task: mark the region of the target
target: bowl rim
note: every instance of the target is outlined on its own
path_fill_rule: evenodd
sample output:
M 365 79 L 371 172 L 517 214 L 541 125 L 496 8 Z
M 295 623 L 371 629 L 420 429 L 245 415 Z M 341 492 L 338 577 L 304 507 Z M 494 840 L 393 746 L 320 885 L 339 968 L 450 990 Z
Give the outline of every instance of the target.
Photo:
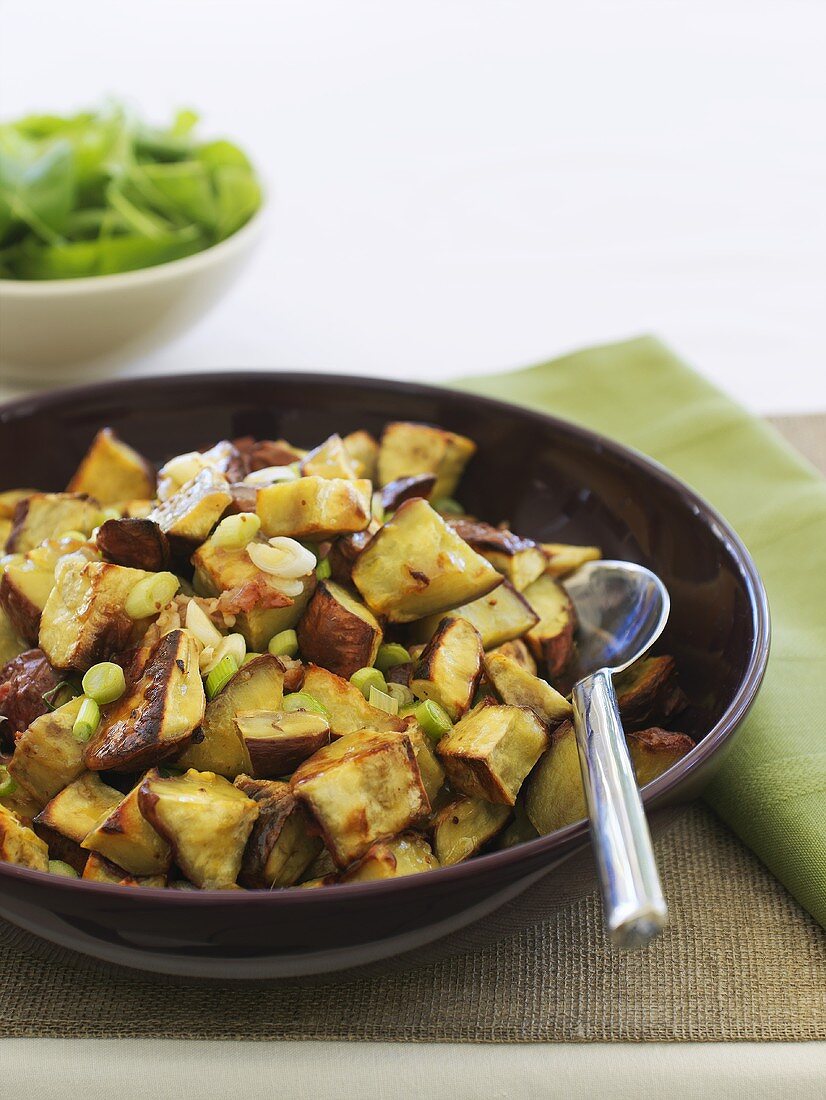
M 753 627 L 753 640 L 746 669 L 726 711 L 689 753 L 640 791 L 645 809 L 681 784 L 688 775 L 714 755 L 742 722 L 754 701 L 766 671 L 770 646 L 770 612 L 765 586 L 750 553 L 730 524 L 707 501 L 663 465 L 641 452 L 578 423 L 514 403 L 453 388 L 374 377 L 316 372 L 264 370 L 228 371 L 169 374 L 120 379 L 46 391 L 0 404 L 0 424 L 37 414 L 61 404 L 116 397 L 121 390 L 224 384 L 241 389 L 246 382 L 324 387 L 331 385 L 362 389 L 384 388 L 403 396 L 462 398 L 506 417 L 516 414 L 558 434 L 574 436 L 594 449 L 605 450 L 681 497 L 727 552 L 740 573 L 747 594 Z M 556 860 L 588 842 L 589 824 L 587 818 L 545 836 L 428 872 L 427 882 L 450 889 L 489 870 L 544 854 L 550 871 Z M 140 900 L 196 907 L 207 905 L 302 906 L 312 907 L 331 903 L 329 890 L 178 890 L 156 887 L 141 887 Z M 0 862 L 0 879 L 20 880 L 46 888 L 77 890 L 103 898 L 124 897 L 128 887 L 70 878 Z M 390 892 L 402 894 L 419 889 L 419 875 L 334 886 L 333 896 L 378 901 Z
M 67 297 L 87 293 L 96 289 L 107 291 L 167 281 L 228 258 L 234 253 L 253 243 L 262 231 L 266 221 L 267 210 L 266 197 L 262 195 L 261 204 L 248 220 L 237 230 L 224 239 L 190 255 L 161 263 L 128 271 L 61 279 L 15 279 L 0 277 L 0 300 L 22 299 L 31 300 L 53 296 Z

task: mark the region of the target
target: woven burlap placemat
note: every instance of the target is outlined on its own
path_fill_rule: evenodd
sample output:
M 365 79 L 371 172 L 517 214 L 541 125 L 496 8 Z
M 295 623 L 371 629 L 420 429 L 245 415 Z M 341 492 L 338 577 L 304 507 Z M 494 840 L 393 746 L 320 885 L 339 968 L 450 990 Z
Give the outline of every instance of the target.
M 655 844 L 673 924 L 649 951 L 633 954 L 612 953 L 603 936 L 597 895 L 580 896 L 590 857 L 586 854 L 563 867 L 491 917 L 425 951 L 333 977 L 265 983 L 224 983 L 168 978 L 106 966 L 40 940 L 0 921 L 0 1037 L 254 1039 L 317 1039 L 480 1042 L 809 1040 L 826 1039 L 826 936 L 743 844 L 705 806 L 697 803 L 678 814 Z M 809 438 L 826 453 L 826 417 L 805 419 Z M 822 458 L 797 435 L 798 420 L 777 423 L 812 459 Z

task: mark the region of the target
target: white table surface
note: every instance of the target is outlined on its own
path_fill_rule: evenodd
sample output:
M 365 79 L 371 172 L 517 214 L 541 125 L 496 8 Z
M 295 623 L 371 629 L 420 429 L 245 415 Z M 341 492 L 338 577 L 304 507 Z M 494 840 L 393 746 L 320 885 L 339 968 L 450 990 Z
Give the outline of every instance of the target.
M 822 0 L 581 0 L 569 2 L 241 0 L 143 0 L 136 6 L 101 0 L 1 0 L 0 114 L 81 107 L 110 91 L 161 120 L 173 105 L 198 106 L 209 130 L 234 136 L 252 152 L 271 189 L 268 237 L 243 279 L 209 317 L 173 344 L 129 368 L 128 373 L 275 366 L 433 380 L 524 365 L 585 344 L 657 332 L 714 381 L 758 413 L 826 409 L 826 242 L 824 137 L 826 6 Z M 333 1096 L 346 1084 L 364 1098 L 555 1096 L 773 1097 L 793 1081 L 795 1096 L 814 1097 L 826 1071 L 823 1044 L 436 1046 L 22 1041 L 0 1045 L 28 1098 L 62 1097 L 80 1087 L 87 1096 L 140 1096 L 151 1064 L 153 1096 L 210 1098 L 266 1088 L 267 1095 Z

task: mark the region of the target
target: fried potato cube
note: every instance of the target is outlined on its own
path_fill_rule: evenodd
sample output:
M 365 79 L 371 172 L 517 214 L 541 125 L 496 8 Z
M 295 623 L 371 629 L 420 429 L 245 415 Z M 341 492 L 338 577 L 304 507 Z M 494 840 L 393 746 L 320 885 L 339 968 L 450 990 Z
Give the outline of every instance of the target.
M 182 767 L 212 772 L 233 780 L 239 774 L 253 772 L 251 760 L 236 722 L 238 715 L 242 713 L 275 711 L 280 708 L 283 696 L 284 670 L 278 659 L 266 652 L 243 666 L 230 680 L 224 689 L 207 704 L 201 727 L 202 740 L 194 739 L 176 761 Z
M 95 852 L 132 874 L 141 875 L 165 874 L 170 866 L 172 856 L 170 846 L 149 822 L 141 810 L 139 796 L 141 786 L 139 782 L 126 796 L 122 796 L 111 812 L 95 825 L 81 841 L 81 848 Z
M 104 709 L 99 727 L 86 747 L 84 755 L 86 766 L 92 770 L 131 770 L 148 766 L 180 751 L 191 739 L 205 714 L 205 693 L 199 669 L 199 650 L 194 636 L 187 630 L 174 629 L 161 638 L 152 652 L 140 678 L 122 697 Z
M 291 780 L 293 792 L 306 808 L 320 829 L 326 846 L 339 867 L 344 868 L 363 855 L 376 840 L 402 832 L 421 816 L 429 812 L 429 805 L 410 738 L 405 734 L 381 733 L 362 731 L 343 737 L 315 754 L 298 768 Z
M 51 799 L 35 819 L 36 824 L 45 827 L 79 845 L 101 821 L 123 798 L 121 792 L 105 784 L 95 772 L 85 772 Z
M 21 636 L 32 645 L 37 645 L 42 612 L 55 583 L 55 572 L 59 561 L 68 554 L 80 552 L 87 560 L 92 560 L 96 555 L 85 543 L 73 538 L 48 540 L 20 557 L 16 556 L 5 564 L 0 582 L 0 604 Z
M 20 637 L 14 624 L 2 606 L 2 582 L 0 582 L 0 668 L 29 648 L 28 644 Z
M 483 649 L 478 631 L 467 619 L 446 617 L 442 621 L 416 663 L 410 682 L 410 689 L 417 698 L 433 700 L 444 709 L 453 721 L 457 721 L 470 707 L 482 673 Z
M 502 829 L 510 816 L 510 808 L 502 804 L 494 804 L 477 797 L 460 796 L 442 808 L 436 815 L 433 832 L 435 853 L 440 865 L 445 866 L 463 861 L 474 855 Z
M 166 500 L 156 506 L 148 516 L 166 535 L 173 550 L 182 553 L 190 553 L 205 540 L 232 502 L 232 496 L 227 479 L 213 467 L 206 466 L 192 479 Z
M 391 839 L 378 841 L 372 845 L 364 855 L 341 876 L 341 883 L 362 882 L 401 877 L 437 869 L 439 864 L 429 844 L 425 838 L 415 833 L 406 833 Z
M 250 559 L 246 548 L 234 549 L 217 546 L 208 539 L 191 557 L 195 570 L 194 585 L 199 594 L 221 598 L 227 611 L 236 616 L 235 630 L 243 634 L 249 648 L 255 652 L 264 650 L 272 637 L 283 630 L 294 628 L 304 612 L 315 588 L 316 578 L 314 572 L 302 579 L 302 593 L 291 599 L 279 591 L 275 579 L 257 568 Z
M 68 492 L 91 494 L 101 505 L 110 505 L 129 498 L 153 497 L 155 489 L 155 473 L 153 468 L 139 453 L 119 439 L 110 428 L 103 428 L 98 432 L 67 487 Z
M 571 717 L 572 707 L 568 700 L 546 682 L 524 669 L 516 660 L 502 653 L 490 653 L 485 658 L 485 672 L 490 683 L 503 703 L 532 708 L 550 728 Z
M 310 476 L 278 483 L 259 489 L 256 510 L 261 521 L 263 534 L 268 537 L 279 536 L 320 540 L 364 530 L 371 521 L 371 483 L 365 479 L 332 478 Z
M 28 827 L 22 824 L 13 812 L 0 802 L 0 861 L 42 871 L 48 871 L 49 854 L 47 844 Z
M 584 546 L 555 543 L 541 543 L 542 548 L 546 556 L 546 572 L 557 578 L 566 576 L 588 562 L 598 560 L 603 556 L 600 548 L 595 546 Z
M 695 741 L 687 735 L 653 727 L 648 729 L 627 734 L 627 742 L 638 785 L 644 787 L 655 779 L 694 748 Z
M 238 776 L 234 785 L 257 804 L 259 812 L 245 849 L 239 878 L 242 885 L 252 888 L 291 887 L 300 879 L 322 850 L 322 843 L 319 837 L 311 835 L 306 812 L 296 800 L 288 783 Z
M 548 746 L 548 733 L 544 723 L 535 712 L 524 706 L 488 705 L 477 709 L 457 724 L 437 745 L 437 750 L 452 785 L 464 793 L 492 802 L 513 805 L 523 781 Z
M 405 722 L 405 732 L 411 741 L 424 788 L 432 808 L 444 786 L 445 772 L 433 748 L 433 743 L 413 718 L 407 718 Z
M 251 762 L 251 772 L 257 778 L 273 778 L 290 774 L 303 761 L 330 742 L 330 729 L 328 721 L 319 715 L 307 712 L 256 711 L 237 714 L 235 722 Z
M 616 677 L 614 682 L 621 716 L 626 728 L 643 726 L 652 720 L 664 721 L 685 708 L 687 700 L 676 680 L 676 665 L 673 657 L 669 656 L 645 657 Z
M 163 888 L 167 886 L 167 878 L 166 874 L 142 875 L 132 875 L 127 871 L 92 851 L 87 857 L 81 876 L 83 880 L 105 883 L 115 885 Z
M 6 553 L 25 553 L 47 540 L 59 538 L 63 534 L 70 531 L 78 531 L 85 535 L 89 535 L 97 524 L 100 512 L 98 503 L 83 495 L 68 493 L 34 493 L 19 501 L 15 509 L 12 528 L 6 542 Z
M 377 477 L 377 466 L 379 447 L 377 440 L 368 432 L 364 430 L 357 430 L 344 437 L 343 442 L 352 462 L 354 463 L 357 477 L 375 481 Z
M 512 583 L 518 591 L 522 591 L 546 571 L 547 559 L 542 548 L 532 540 L 522 538 L 505 529 L 495 527 L 484 522 L 461 518 L 450 522 L 450 526 L 466 541 Z
M 502 850 L 537 839 L 539 834 L 528 817 L 521 798 L 520 797 L 514 807 L 514 812 L 512 820 L 497 839 L 495 846 L 497 850 Z
M 379 484 L 383 486 L 397 479 L 425 473 L 435 474 L 438 478 L 431 495 L 435 499 L 452 496 L 468 462 L 476 450 L 476 445 L 470 439 L 434 426 L 409 422 L 393 422 L 386 425 L 381 437 L 378 459 Z
M 573 655 L 576 618 L 573 606 L 564 589 L 550 575 L 545 574 L 526 588 L 523 595 L 541 619 L 527 634 L 526 639 L 536 660 L 544 663 L 549 677 L 554 678 L 564 670 Z
M 222 889 L 235 884 L 241 868 L 245 847 L 259 812 L 258 804 L 220 775 L 189 769 L 184 775 L 164 778 L 155 770 L 149 772 L 139 787 L 139 803 L 141 812 L 172 847 L 175 861 L 189 880 L 201 889 Z
M 485 596 L 455 608 L 452 612 L 452 616 L 464 618 L 478 630 L 483 646 L 487 650 L 522 636 L 539 622 L 539 617 L 521 593 L 517 592 L 506 579 L 503 584 Z M 442 615 L 432 615 L 418 621 L 412 629 L 418 641 L 427 641 L 433 634 L 441 619 Z
M 72 728 L 82 702 L 81 698 L 75 698 L 51 712 L 46 713 L 35 719 L 17 740 L 13 757 L 8 765 L 8 770 L 13 779 L 27 789 L 43 807 L 64 787 L 80 776 L 85 769 L 83 761 L 83 746 L 73 737 Z
M 302 476 L 316 476 L 329 479 L 338 479 L 357 480 L 359 476 L 356 465 L 339 434 L 334 434 L 306 455 L 299 464 Z
M 356 558 L 352 571 L 352 580 L 373 612 L 396 622 L 406 622 L 454 608 L 486 594 L 502 583 L 502 577 L 489 563 L 453 532 L 438 513 L 424 499 L 416 498 L 404 502 Z
M 118 565 L 154 572 L 167 571 L 171 563 L 171 554 L 168 539 L 156 522 L 144 518 L 125 517 L 118 519 L 107 519 L 97 531 L 96 545 L 106 560 Z
M 14 814 L 22 824 L 32 828 L 34 819 L 42 807 L 42 802 L 36 798 L 22 785 L 17 785 L 12 792 L 0 797 L 0 803 Z
M 493 648 L 490 652 L 494 654 L 500 654 L 508 657 L 513 660 L 524 670 L 532 675 L 537 675 L 537 665 L 529 648 L 523 638 L 517 638 Z
M 344 587 L 331 580 L 320 581 L 298 625 L 297 630 L 300 653 L 304 661 L 319 665 L 346 679 L 359 669 L 373 665 L 383 636 L 381 626 L 369 608 Z
M 321 667 L 310 664 L 305 671 L 302 690 L 313 697 L 324 706 L 328 713 L 331 733 L 337 738 L 366 729 L 378 732 L 401 732 L 405 726 L 402 720 L 369 704 L 360 690 L 351 683 Z

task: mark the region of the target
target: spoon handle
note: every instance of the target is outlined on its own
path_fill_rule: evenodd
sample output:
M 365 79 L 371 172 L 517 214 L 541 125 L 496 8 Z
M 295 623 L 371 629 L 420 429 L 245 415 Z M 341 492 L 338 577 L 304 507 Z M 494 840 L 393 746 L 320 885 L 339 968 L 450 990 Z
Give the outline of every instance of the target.
M 645 947 L 667 924 L 667 910 L 659 878 L 647 823 L 626 744 L 611 675 L 607 670 L 601 669 L 579 681 L 572 692 L 575 726 L 583 781 L 589 813 L 607 932 L 614 946 L 630 949 Z

